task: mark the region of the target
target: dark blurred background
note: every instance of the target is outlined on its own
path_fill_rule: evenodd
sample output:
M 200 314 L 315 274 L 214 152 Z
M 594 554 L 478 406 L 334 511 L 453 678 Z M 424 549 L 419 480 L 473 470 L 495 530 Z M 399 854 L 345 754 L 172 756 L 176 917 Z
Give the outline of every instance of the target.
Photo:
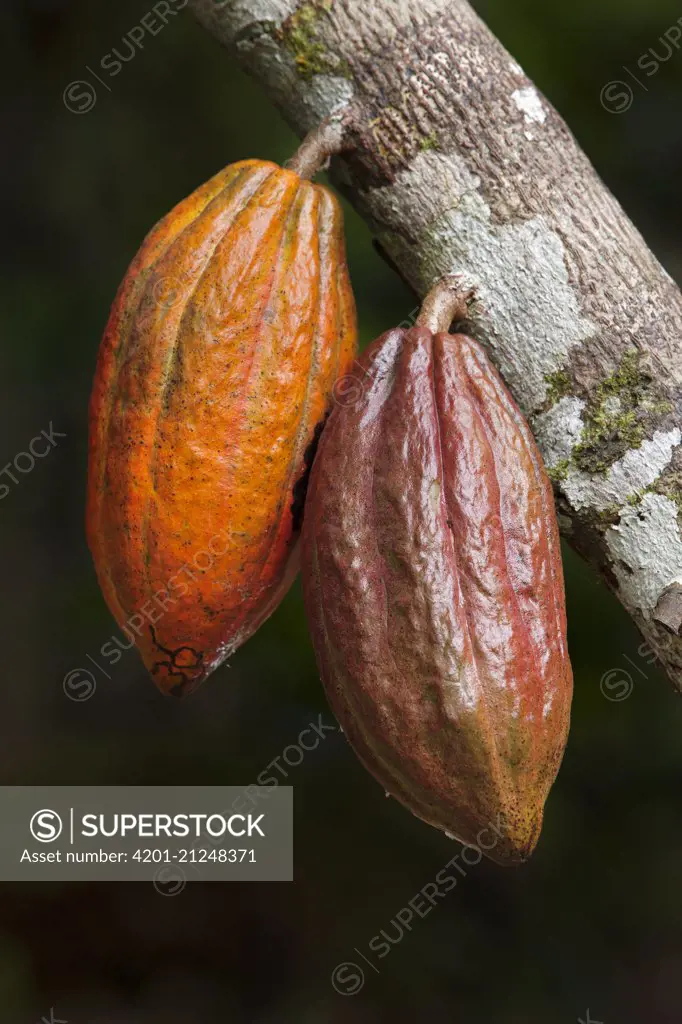
M 148 884 L 0 885 L 0 1021 L 34 1023 L 43 1016 L 76 1024 L 216 1024 L 226 1022 L 490 1022 L 494 1024 L 571 1024 L 588 1018 L 610 1024 L 681 1021 L 682 706 L 645 652 L 629 618 L 587 567 L 566 551 L 570 638 L 576 690 L 570 747 L 549 803 L 542 842 L 528 866 L 507 871 L 485 863 L 472 867 L 448 896 L 370 968 L 359 956 L 382 929 L 396 939 L 395 916 L 456 852 L 458 846 L 404 812 L 361 768 L 340 734 L 330 734 L 286 779 L 295 787 L 296 881 L 292 884 L 191 884 L 171 898 Z M 97 587 L 83 532 L 87 402 L 99 340 L 116 287 L 147 229 L 182 197 L 228 162 L 252 155 L 281 161 L 296 141 L 262 93 L 184 9 L 104 86 L 96 82 L 91 109 L 77 115 L 64 106 L 64 89 L 96 67 L 151 7 L 140 0 L 106 4 L 12 0 L 3 7 L 3 237 L 0 466 L 12 461 L 43 428 L 65 434 L 31 472 L 18 475 L 0 502 L 2 684 L 0 707 L 2 784 L 79 783 L 248 784 L 320 714 L 331 723 L 314 663 L 297 586 L 263 629 L 193 697 L 180 703 L 159 696 L 131 650 L 105 675 L 89 661 L 117 630 Z M 682 17 L 679 0 L 571 0 L 480 0 L 475 6 L 566 118 L 591 158 L 673 276 L 682 277 L 682 51 L 674 49 L 651 78 L 639 73 L 636 61 L 652 47 L 665 58 L 662 35 Z M 348 209 L 348 246 L 364 341 L 408 316 L 415 301 L 374 252 L 364 224 Z M 339 962 L 354 961 L 365 971 L 365 984 L 353 997 L 336 993 L 329 976 Z M 62 679 L 78 667 L 91 671 L 97 687 L 87 701 L 69 699 Z M 604 86 L 617 78 L 632 85 L 628 109 L 613 113 L 599 100 Z M 605 93 L 607 105 L 623 106 L 622 88 Z

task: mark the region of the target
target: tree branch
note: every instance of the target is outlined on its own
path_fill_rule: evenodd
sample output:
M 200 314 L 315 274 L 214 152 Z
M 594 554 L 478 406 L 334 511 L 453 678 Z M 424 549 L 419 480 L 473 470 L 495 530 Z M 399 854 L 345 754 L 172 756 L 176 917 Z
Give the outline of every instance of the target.
M 468 329 L 485 344 L 535 431 L 553 480 L 562 532 L 601 572 L 635 620 L 678 689 L 682 689 L 682 541 L 679 518 L 682 508 L 682 295 L 599 178 L 562 120 L 464 0 L 189 0 L 201 21 L 262 84 L 294 129 L 302 135 L 334 111 L 344 110 L 354 126 L 355 150 L 332 160 L 333 178 L 367 220 L 391 262 L 421 296 L 444 274 L 457 274 L 477 298 Z

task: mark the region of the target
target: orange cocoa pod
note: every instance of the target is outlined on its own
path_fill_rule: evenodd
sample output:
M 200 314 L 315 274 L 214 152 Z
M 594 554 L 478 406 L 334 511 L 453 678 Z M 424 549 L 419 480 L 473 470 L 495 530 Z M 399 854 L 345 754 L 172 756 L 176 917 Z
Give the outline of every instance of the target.
M 87 518 L 87 535 L 103 594 L 120 627 L 136 642 L 145 663 L 162 692 L 177 695 L 191 691 L 259 627 L 284 596 L 298 569 L 298 542 L 304 490 L 317 435 L 329 409 L 334 383 L 346 370 L 356 350 L 355 308 L 346 264 L 341 208 L 330 191 L 268 161 L 248 160 L 227 167 L 172 210 L 147 236 L 119 288 L 101 344 L 91 401 Z

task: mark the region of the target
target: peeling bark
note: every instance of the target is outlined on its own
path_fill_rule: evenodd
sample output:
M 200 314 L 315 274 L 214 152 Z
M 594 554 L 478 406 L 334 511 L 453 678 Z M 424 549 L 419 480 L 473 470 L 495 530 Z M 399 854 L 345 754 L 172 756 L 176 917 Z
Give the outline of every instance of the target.
M 682 692 L 682 639 L 677 634 L 682 573 L 682 539 L 679 517 L 682 501 L 682 295 L 594 170 L 560 117 L 464 0 L 189 0 L 198 17 L 263 85 L 294 129 L 303 135 L 332 112 L 345 111 L 354 125 L 354 150 L 332 160 L 332 177 L 366 219 L 388 259 L 421 296 L 444 274 L 455 274 L 478 296 L 466 328 L 485 344 L 534 429 L 553 479 L 562 529 L 570 542 L 598 568 L 635 620 L 677 688 Z

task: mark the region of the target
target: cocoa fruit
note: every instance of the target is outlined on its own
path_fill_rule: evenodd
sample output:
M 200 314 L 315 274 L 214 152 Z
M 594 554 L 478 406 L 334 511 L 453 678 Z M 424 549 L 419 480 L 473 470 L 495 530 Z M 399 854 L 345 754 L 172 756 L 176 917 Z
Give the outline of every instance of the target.
M 101 346 L 91 401 L 87 533 L 101 587 L 118 624 L 138 646 L 145 664 L 163 693 L 188 693 L 255 631 L 278 604 L 297 572 L 302 495 L 316 437 L 330 405 L 333 384 L 353 358 L 356 345 L 355 307 L 347 270 L 341 208 L 330 191 L 270 162 L 249 159 L 226 168 L 173 209 L 148 235 L 120 285 Z
M 384 333 L 358 360 L 359 396 L 354 404 L 335 407 L 324 430 L 311 476 L 303 530 L 302 563 L 305 604 L 322 679 L 331 707 L 361 761 L 387 791 L 423 820 L 472 845 L 487 828 L 486 854 L 500 863 L 521 862 L 530 855 L 538 839 L 545 801 L 560 765 L 569 726 L 572 677 L 567 651 L 562 564 L 551 488 L 530 429 L 480 344 L 465 335 L 452 335 L 418 322 L 415 328 Z

